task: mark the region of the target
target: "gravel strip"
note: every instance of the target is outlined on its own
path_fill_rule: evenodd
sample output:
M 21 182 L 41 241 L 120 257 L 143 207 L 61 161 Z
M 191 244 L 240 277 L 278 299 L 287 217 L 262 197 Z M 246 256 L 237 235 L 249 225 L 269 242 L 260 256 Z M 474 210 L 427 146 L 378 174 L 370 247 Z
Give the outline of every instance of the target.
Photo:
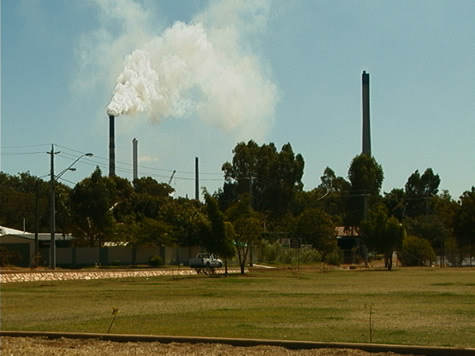
M 156 342 L 134 342 L 122 343 L 92 339 L 70 339 L 62 338 L 53 340 L 45 338 L 2 337 L 0 337 L 1 343 L 2 355 L 9 356 L 24 356 L 28 355 L 47 356 L 51 355 L 60 356 L 75 356 L 108 355 L 120 356 L 137 355 L 157 355 L 176 356 L 180 355 L 193 356 L 199 355 L 214 356 L 235 355 L 258 356 L 264 355 L 269 356 L 346 356 L 395 356 L 400 355 L 391 352 L 373 353 L 351 349 L 323 349 L 301 350 L 290 350 L 282 347 L 270 346 L 238 347 L 221 344 L 198 344 L 176 343 L 165 344 Z
M 189 268 L 184 269 L 170 269 L 127 271 L 107 271 L 103 270 L 97 271 L 83 271 L 79 272 L 69 271 L 41 272 L 21 272 L 17 273 L 13 272 L 2 272 L 0 275 L 0 283 L 28 282 L 39 281 L 53 281 L 76 280 L 93 280 L 102 279 L 147 277 L 164 276 L 177 276 L 196 275 L 196 271 Z M 224 274 L 224 270 L 217 270 L 215 274 Z M 229 273 L 238 273 L 238 270 L 228 270 Z

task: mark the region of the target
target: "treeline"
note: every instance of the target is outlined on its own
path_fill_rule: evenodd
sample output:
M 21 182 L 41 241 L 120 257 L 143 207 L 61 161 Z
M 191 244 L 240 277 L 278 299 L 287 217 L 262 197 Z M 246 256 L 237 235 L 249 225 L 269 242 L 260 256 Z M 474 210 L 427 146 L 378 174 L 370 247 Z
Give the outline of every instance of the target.
M 428 167 L 422 174 L 417 170 L 409 177 L 404 187 L 395 189 L 388 193 L 380 192 L 384 176 L 382 168 L 373 157 L 358 155 L 351 161 L 347 178 L 339 177 L 327 166 L 317 187 L 309 191 L 303 191 L 302 178 L 305 164 L 302 155 L 294 153 L 290 144 L 285 144 L 279 152 L 273 143 L 261 145 L 250 141 L 238 143 L 233 151 L 233 160 L 222 165 L 225 181 L 222 188 L 212 194 L 205 191 L 205 202 L 172 197 L 173 190 L 168 184 L 160 183 L 150 177 L 139 178 L 131 182 L 124 178 L 104 176 L 99 168 L 72 188 L 56 182 L 56 232 L 72 233 L 77 239 L 77 243 L 93 246 L 109 242 L 124 242 L 138 246 L 150 245 L 187 246 L 200 245 L 226 259 L 237 255 L 243 269 L 252 245 L 271 246 L 283 237 L 298 237 L 306 245 L 318 251 L 319 259 L 338 264 L 340 255 L 335 236 L 335 226 L 345 226 L 359 231 L 368 250 L 383 254 L 390 269 L 394 250 L 405 265 L 421 265 L 435 262 L 436 255 L 445 257 L 454 265 L 460 265 L 464 259 L 475 255 L 475 186 L 455 200 L 445 191 L 439 192 L 440 177 Z M 14 177 L 0 172 L 0 225 L 30 231 L 50 231 L 49 183 L 26 172 Z

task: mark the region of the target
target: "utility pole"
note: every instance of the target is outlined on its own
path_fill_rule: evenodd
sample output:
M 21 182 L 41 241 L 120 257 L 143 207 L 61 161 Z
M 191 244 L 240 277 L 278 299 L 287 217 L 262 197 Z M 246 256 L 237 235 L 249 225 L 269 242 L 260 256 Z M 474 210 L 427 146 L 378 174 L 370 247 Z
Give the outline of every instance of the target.
M 249 204 L 252 211 L 253 208 L 253 179 L 252 175 L 250 175 L 249 180 Z M 249 252 L 250 256 L 250 261 L 249 266 L 252 267 L 253 267 L 253 246 L 251 241 L 250 243 L 250 250 Z
M 54 151 L 54 144 L 51 145 L 51 151 L 47 153 L 51 155 L 50 168 L 50 235 L 50 253 L 49 260 L 50 268 L 54 270 L 56 267 L 56 257 L 55 234 L 55 181 L 60 178 L 63 174 L 69 170 L 74 170 L 76 169 L 71 167 L 82 158 L 86 156 L 90 157 L 94 155 L 91 153 L 87 153 L 83 154 L 77 158 L 74 162 L 62 171 L 56 176 L 54 172 L 54 155 L 60 153 L 60 151 Z
M 55 186 L 54 163 L 54 155 L 61 152 L 54 152 L 54 144 L 51 145 L 50 158 L 50 254 L 49 259 L 50 269 L 56 269 L 56 256 L 55 235 Z
M 38 239 L 39 229 L 39 179 L 37 179 L 35 185 L 35 238 L 34 259 L 34 264 L 36 268 L 38 266 L 38 262 L 39 256 L 38 257 L 39 245 Z

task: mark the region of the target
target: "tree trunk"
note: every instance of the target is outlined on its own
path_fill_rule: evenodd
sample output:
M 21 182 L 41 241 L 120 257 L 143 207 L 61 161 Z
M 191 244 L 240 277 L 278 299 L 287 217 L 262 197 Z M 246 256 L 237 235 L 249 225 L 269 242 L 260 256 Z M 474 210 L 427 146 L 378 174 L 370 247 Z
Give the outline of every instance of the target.
M 393 264 L 392 260 L 393 255 L 393 251 L 391 251 L 386 257 L 386 263 L 388 271 L 391 271 L 392 269 L 392 264 Z
M 225 272 L 225 277 L 228 277 L 228 268 L 227 257 L 224 258 Z

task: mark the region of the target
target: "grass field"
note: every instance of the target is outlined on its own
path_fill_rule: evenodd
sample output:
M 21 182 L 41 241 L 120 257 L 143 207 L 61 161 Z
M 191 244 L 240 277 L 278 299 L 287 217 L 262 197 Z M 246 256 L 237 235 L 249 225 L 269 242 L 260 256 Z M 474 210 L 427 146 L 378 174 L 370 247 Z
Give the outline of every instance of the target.
M 279 270 L 253 271 L 246 275 L 216 276 L 165 277 L 105 280 L 13 283 L 1 285 L 1 304 L 2 330 L 66 331 L 106 333 L 112 321 L 112 308 L 118 308 L 119 312 L 112 327 L 111 333 L 261 338 L 335 342 L 368 342 L 371 334 L 372 342 L 380 343 L 468 347 L 475 347 L 475 269 L 402 268 L 392 271 L 333 270 L 325 272 L 317 270 Z

